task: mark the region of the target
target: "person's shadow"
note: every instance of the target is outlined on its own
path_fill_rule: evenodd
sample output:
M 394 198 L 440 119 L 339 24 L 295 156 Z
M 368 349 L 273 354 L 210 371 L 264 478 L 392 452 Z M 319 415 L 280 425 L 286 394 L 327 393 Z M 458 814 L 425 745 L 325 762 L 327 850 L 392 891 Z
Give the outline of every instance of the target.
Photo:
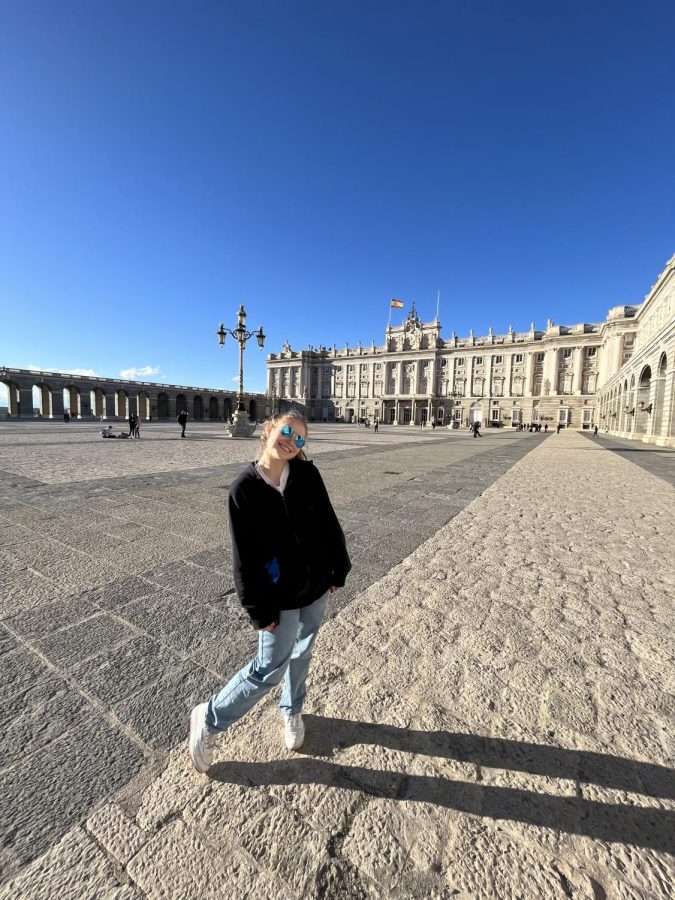
M 306 739 L 301 755 L 266 763 L 224 761 L 211 768 L 210 777 L 223 782 L 239 781 L 242 776 L 255 785 L 292 784 L 324 784 L 331 787 L 356 789 L 370 795 L 423 802 L 496 819 L 512 820 L 611 842 L 619 842 L 675 854 L 675 811 L 633 805 L 632 798 L 620 803 L 601 802 L 576 795 L 561 796 L 529 790 L 480 784 L 483 768 L 504 769 L 640 794 L 650 798 L 675 799 L 675 770 L 608 754 L 562 749 L 544 745 L 441 731 L 426 732 L 370 723 L 305 715 Z M 352 745 L 375 745 L 393 750 L 473 764 L 476 768 L 476 783 L 428 775 L 410 774 L 332 763 L 330 757 Z

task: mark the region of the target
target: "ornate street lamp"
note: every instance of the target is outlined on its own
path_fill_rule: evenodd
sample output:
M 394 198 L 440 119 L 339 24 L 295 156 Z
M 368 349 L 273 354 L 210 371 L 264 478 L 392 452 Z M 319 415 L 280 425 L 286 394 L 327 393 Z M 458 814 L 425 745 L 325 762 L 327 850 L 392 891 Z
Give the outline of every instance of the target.
M 226 329 L 223 323 L 220 324 L 217 334 L 219 346 L 224 347 L 227 334 L 232 336 L 239 344 L 239 386 L 237 402 L 237 408 L 234 418 L 234 423 L 226 429 L 232 437 L 249 437 L 253 435 L 256 426 L 249 424 L 244 401 L 243 354 L 245 345 L 250 338 L 255 336 L 259 347 L 262 351 L 266 339 L 261 325 L 257 332 L 251 332 L 246 329 L 246 312 L 242 303 L 238 312 L 237 327 L 233 329 Z

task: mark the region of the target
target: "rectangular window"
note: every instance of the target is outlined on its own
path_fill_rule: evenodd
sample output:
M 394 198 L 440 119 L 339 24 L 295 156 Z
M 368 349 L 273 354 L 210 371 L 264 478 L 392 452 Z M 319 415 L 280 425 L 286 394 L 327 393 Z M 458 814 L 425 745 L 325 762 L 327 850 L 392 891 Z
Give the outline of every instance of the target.
M 447 358 L 442 358 L 440 362 L 440 364 L 442 368 L 446 368 L 447 364 Z
M 376 371 L 380 371 L 382 367 L 382 364 L 380 363 L 376 363 L 375 366 Z
M 325 398 L 329 398 L 330 396 L 330 385 L 326 384 L 322 386 L 322 397 Z
M 353 364 L 351 364 L 347 366 L 347 370 L 349 373 L 353 373 L 355 368 Z
M 523 360 L 523 354 L 515 354 L 514 360 L 515 364 L 522 364 Z
M 512 424 L 518 424 L 521 422 L 522 412 L 520 409 L 513 409 L 512 414 Z
M 493 408 L 491 411 L 491 419 L 493 422 L 501 420 L 500 419 L 500 412 L 499 408 Z
M 563 351 L 563 358 L 567 359 L 571 358 L 572 354 L 572 349 L 570 348 L 565 348 Z
M 411 408 L 407 406 L 405 407 L 404 408 L 404 414 L 403 421 L 404 419 L 404 424 L 409 424 L 411 421 Z
M 483 364 L 483 357 L 481 356 L 479 356 L 475 358 L 475 365 L 478 366 L 482 366 Z
M 360 365 L 361 372 L 366 372 L 368 367 L 367 364 L 363 363 Z
M 538 352 L 536 355 L 536 362 L 539 363 L 543 363 L 545 358 L 545 353 L 543 352 Z
M 439 424 L 442 424 L 444 420 L 444 415 L 445 411 L 443 407 L 439 407 L 437 411 L 437 419 Z
M 324 374 L 326 375 L 330 375 L 331 373 L 331 366 L 329 365 L 325 365 L 324 368 Z
M 502 365 L 503 363 L 503 356 L 501 355 L 497 355 L 494 357 L 494 361 L 495 365 Z
M 595 347 L 589 347 L 587 350 L 587 354 L 588 358 L 595 357 L 597 353 L 597 348 Z
M 464 365 L 464 358 L 460 358 L 457 358 L 456 363 L 457 367 L 463 367 Z

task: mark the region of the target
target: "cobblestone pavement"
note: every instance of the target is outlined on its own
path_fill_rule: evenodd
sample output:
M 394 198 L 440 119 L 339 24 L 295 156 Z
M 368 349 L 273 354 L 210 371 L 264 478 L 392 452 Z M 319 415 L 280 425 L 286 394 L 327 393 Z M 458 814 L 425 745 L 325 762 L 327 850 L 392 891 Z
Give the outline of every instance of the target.
M 664 479 L 669 459 L 659 458 L 657 475 L 584 436 L 488 432 L 481 442 L 466 434 L 383 429 L 381 434 L 319 427 L 311 440 L 347 534 L 356 567 L 349 589 L 339 593 L 318 642 L 306 709 L 307 741 L 301 754 L 285 752 L 273 699 L 223 735 L 210 779 L 194 774 L 185 758 L 186 712 L 253 650 L 255 639 L 232 599 L 219 492 L 242 466 L 221 461 L 233 449 L 206 431 L 203 443 L 220 447 L 188 471 L 157 460 L 142 474 L 103 478 L 97 448 L 82 449 L 72 432 L 71 466 L 88 459 L 79 481 L 56 478 L 50 439 L 62 450 L 55 429 L 2 467 L 0 526 L 3 585 L 0 670 L 9 692 L 2 704 L 3 888 L 0 897 L 218 897 L 672 897 L 675 838 L 673 614 L 673 489 Z

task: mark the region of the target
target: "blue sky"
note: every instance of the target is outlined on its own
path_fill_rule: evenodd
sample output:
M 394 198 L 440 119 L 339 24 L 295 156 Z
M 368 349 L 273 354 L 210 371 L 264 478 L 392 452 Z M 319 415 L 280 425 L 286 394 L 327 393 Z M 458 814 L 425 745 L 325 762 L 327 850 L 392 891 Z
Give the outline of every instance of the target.
M 601 320 L 612 305 L 640 302 L 675 249 L 675 55 L 675 5 L 671 2 L 332 2 L 137 2 L 0 0 L 0 365 L 87 370 L 109 376 L 151 369 L 157 381 L 231 388 L 238 372 L 235 347 L 218 350 L 215 332 L 220 321 L 233 328 L 239 303 L 245 303 L 253 329 L 262 324 L 268 336 L 265 354 L 282 346 L 382 342 L 391 296 L 415 302 L 423 319 L 433 319 L 439 289 L 444 334 L 543 326 L 547 317 L 566 323 Z M 251 341 L 246 352 L 246 387 L 264 389 L 264 356 Z

